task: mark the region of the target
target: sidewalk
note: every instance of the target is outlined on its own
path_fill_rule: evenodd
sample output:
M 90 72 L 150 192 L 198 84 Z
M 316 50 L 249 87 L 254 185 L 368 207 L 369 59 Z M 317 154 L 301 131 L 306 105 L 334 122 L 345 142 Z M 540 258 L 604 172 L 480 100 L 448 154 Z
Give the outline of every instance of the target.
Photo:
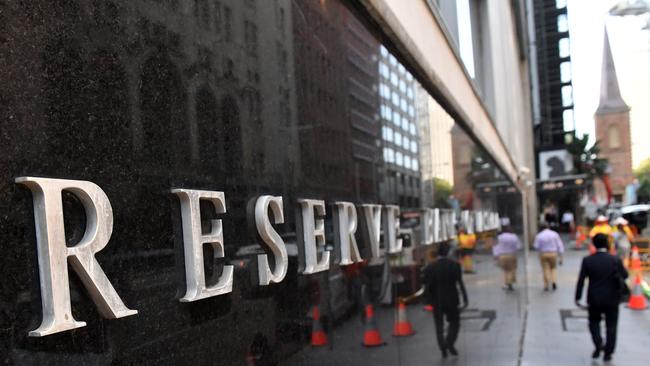
M 587 326 L 587 312 L 578 310 L 574 303 L 575 286 L 581 261 L 586 252 L 570 251 L 565 256 L 564 266 L 559 267 L 558 276 L 559 287 L 556 293 L 544 292 L 540 266 L 535 253 L 531 253 L 529 264 L 529 289 L 530 303 L 521 365 L 529 366 L 562 365 L 584 365 L 605 364 L 601 359 L 594 361 L 590 358 L 593 347 Z M 647 363 L 650 356 L 647 346 L 650 342 L 650 310 L 642 311 L 633 311 L 621 306 L 620 310 L 617 345 L 613 360 L 607 365 L 639 365 Z M 564 316 L 564 331 L 561 313 L 564 309 Z M 585 302 L 586 292 L 583 296 L 583 303 Z
M 378 326 L 386 345 L 378 348 L 364 348 L 361 344 L 364 326 L 356 318 L 334 329 L 334 334 L 330 336 L 334 349 L 308 347 L 282 365 L 379 365 L 383 366 L 406 365 L 418 366 L 423 365 L 517 365 L 519 354 L 521 334 L 524 317 L 524 291 L 520 289 L 510 294 L 501 289 L 502 282 L 500 274 L 491 257 L 479 255 L 476 259 L 477 274 L 464 276 L 469 296 L 469 309 L 462 314 L 461 330 L 456 346 L 461 355 L 443 360 L 437 346 L 432 313 L 423 311 L 421 303 L 408 306 L 408 316 L 416 331 L 414 336 L 399 338 L 391 336 L 394 311 L 392 307 L 376 309 Z M 521 284 L 524 278 L 519 278 Z
M 308 347 L 281 365 L 341 365 L 386 366 L 401 365 L 405 366 L 436 365 L 495 366 L 540 365 L 569 366 L 603 364 L 602 359 L 594 362 L 589 358 L 593 349 L 587 327 L 586 312 L 578 310 L 573 303 L 575 285 L 581 259 L 586 252 L 568 251 L 564 266 L 559 268 L 558 290 L 554 292 L 543 292 L 540 266 L 536 253 L 530 253 L 528 273 L 530 303 L 526 317 L 523 257 L 519 257 L 519 278 L 515 292 L 502 291 L 502 275 L 491 257 L 484 255 L 476 256 L 477 274 L 463 276 L 468 289 L 470 303 L 469 310 L 463 313 L 460 333 L 456 346 L 461 355 L 443 360 L 437 347 L 432 313 L 424 312 L 419 304 L 408 306 L 408 316 L 417 333 L 411 337 L 399 338 L 392 337 L 393 308 L 377 308 L 377 322 L 386 345 L 378 348 L 365 348 L 361 345 L 363 330 L 361 322 L 355 318 L 336 328 L 330 336 L 332 347 L 318 348 Z M 633 365 L 646 363 L 650 353 L 644 347 L 650 343 L 650 311 L 635 312 L 621 307 L 618 344 L 614 359 L 609 365 Z

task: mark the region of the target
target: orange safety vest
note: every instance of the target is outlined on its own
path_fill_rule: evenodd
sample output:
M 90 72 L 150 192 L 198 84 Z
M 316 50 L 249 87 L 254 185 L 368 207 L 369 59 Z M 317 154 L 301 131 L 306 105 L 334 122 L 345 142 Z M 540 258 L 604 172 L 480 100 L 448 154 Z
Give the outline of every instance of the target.
M 589 237 L 592 238 L 596 235 L 599 234 L 604 234 L 611 237 L 612 231 L 612 227 L 608 224 L 598 224 L 592 228 L 589 234 Z
M 463 249 L 472 249 L 475 247 L 476 243 L 476 235 L 474 234 L 464 234 L 462 233 L 458 235 L 458 237 L 459 247 Z

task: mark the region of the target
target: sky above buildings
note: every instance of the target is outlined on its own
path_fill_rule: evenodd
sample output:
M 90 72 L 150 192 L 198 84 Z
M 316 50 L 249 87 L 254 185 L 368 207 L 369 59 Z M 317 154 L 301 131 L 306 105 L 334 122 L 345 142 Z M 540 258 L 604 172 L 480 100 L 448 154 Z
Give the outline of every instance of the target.
M 595 135 L 594 112 L 598 106 L 599 98 L 604 28 L 607 27 L 615 65 L 623 98 L 631 108 L 630 118 L 631 122 L 633 163 L 635 167 L 643 160 L 650 157 L 650 144 L 647 140 L 650 133 L 650 31 L 642 29 L 646 23 L 646 16 L 613 17 L 608 15 L 608 10 L 620 0 L 568 0 L 569 29 L 570 33 L 575 112 L 575 129 L 579 135 L 587 133 L 592 137 L 592 143 Z

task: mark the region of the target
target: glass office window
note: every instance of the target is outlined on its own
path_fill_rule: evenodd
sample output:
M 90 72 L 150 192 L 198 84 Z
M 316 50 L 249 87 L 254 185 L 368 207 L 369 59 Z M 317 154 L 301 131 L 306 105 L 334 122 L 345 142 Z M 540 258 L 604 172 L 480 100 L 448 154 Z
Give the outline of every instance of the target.
M 563 38 L 559 40 L 558 45 L 559 51 L 559 55 L 561 58 L 565 58 L 570 56 L 570 42 L 569 38 Z
M 563 123 L 564 131 L 570 131 L 575 130 L 574 112 L 573 109 L 567 109 L 563 111 Z
M 568 19 L 566 14 L 560 14 L 557 19 L 557 22 L 558 32 L 567 32 L 569 29 L 568 23 Z
M 391 148 L 387 148 L 387 156 L 388 154 L 387 162 L 392 163 L 396 162 L 395 161 L 395 151 Z
M 385 46 L 381 45 L 380 48 L 380 52 L 381 56 L 386 57 L 387 57 L 389 53 L 387 49 L 386 50 Z
M 390 74 L 388 66 L 384 63 L 380 61 L 379 64 L 380 75 L 387 79 L 388 79 Z
M 398 151 L 395 154 L 395 161 L 398 166 L 404 166 L 404 158 L 402 152 Z
M 392 84 L 396 87 L 398 86 L 399 80 L 397 74 L 393 71 L 391 71 L 390 74 L 390 78 L 391 84 Z
M 403 146 L 402 143 L 402 134 L 399 132 L 395 131 L 395 139 L 394 141 L 397 146 Z
M 571 62 L 567 61 L 560 63 L 560 72 L 561 80 L 563 83 L 570 82 L 572 78 L 572 75 Z
M 573 105 L 572 86 L 568 85 L 564 85 L 561 90 L 562 98 L 562 104 L 564 107 L 568 107 Z

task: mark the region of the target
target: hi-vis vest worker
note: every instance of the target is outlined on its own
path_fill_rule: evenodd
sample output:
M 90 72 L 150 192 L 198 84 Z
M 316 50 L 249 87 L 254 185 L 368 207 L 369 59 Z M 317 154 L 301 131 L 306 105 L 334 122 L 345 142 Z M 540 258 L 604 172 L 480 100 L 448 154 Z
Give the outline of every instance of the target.
M 601 215 L 596 218 L 596 219 L 594 223 L 594 227 L 590 230 L 589 237 L 593 239 L 594 236 L 598 234 L 604 234 L 610 237 L 611 238 L 612 231 L 612 227 L 608 224 L 608 220 L 605 216 Z
M 106 194 L 97 184 L 87 181 L 30 177 L 18 177 L 14 182 L 26 186 L 32 192 L 43 316 L 41 325 L 28 335 L 39 337 L 86 326 L 86 323 L 73 318 L 69 287 L 68 262 L 78 275 L 103 317 L 112 319 L 135 315 L 139 312 L 126 306 L 94 256 L 108 245 L 113 229 L 113 210 Z M 359 237 L 370 251 L 370 257 L 377 258 L 384 255 L 399 254 L 403 248 L 400 236 L 400 206 L 368 204 L 355 205 L 349 202 L 332 202 L 335 246 L 334 251 L 325 250 L 325 226 L 326 208 L 324 200 L 298 199 L 299 214 L 296 220 L 298 247 L 299 273 L 305 275 L 328 270 L 331 261 L 342 266 L 363 262 L 357 243 L 356 228 L 361 228 Z M 222 219 L 213 219 L 207 234 L 202 231 L 200 201 L 209 203 L 217 213 L 225 214 L 227 210 L 225 192 L 177 188 L 170 191 L 179 199 L 182 222 L 186 291 L 179 301 L 190 302 L 230 293 L 233 287 L 233 265 L 225 265 L 216 284 L 207 285 L 204 270 L 203 245 L 212 245 L 216 257 L 225 257 L 225 247 Z M 284 223 L 283 199 L 279 196 L 262 195 L 252 199 L 254 210 L 248 212 L 263 246 L 269 250 L 257 257 L 258 285 L 265 286 L 281 282 L 287 274 L 288 256 L 285 243 L 272 224 Z M 87 219 L 84 236 L 75 246 L 67 247 L 65 238 L 62 194 L 64 190 L 73 194 L 82 202 Z M 444 227 L 454 226 L 450 211 L 443 219 L 445 225 L 433 219 L 429 227 L 423 226 L 431 238 L 446 237 Z M 483 229 L 494 229 L 499 216 L 492 212 L 480 212 L 487 217 Z M 359 224 L 357 212 L 362 217 Z
M 460 249 L 473 249 L 475 248 L 477 239 L 475 234 L 471 233 L 469 234 L 463 231 L 461 231 L 458 236 L 458 244 Z

